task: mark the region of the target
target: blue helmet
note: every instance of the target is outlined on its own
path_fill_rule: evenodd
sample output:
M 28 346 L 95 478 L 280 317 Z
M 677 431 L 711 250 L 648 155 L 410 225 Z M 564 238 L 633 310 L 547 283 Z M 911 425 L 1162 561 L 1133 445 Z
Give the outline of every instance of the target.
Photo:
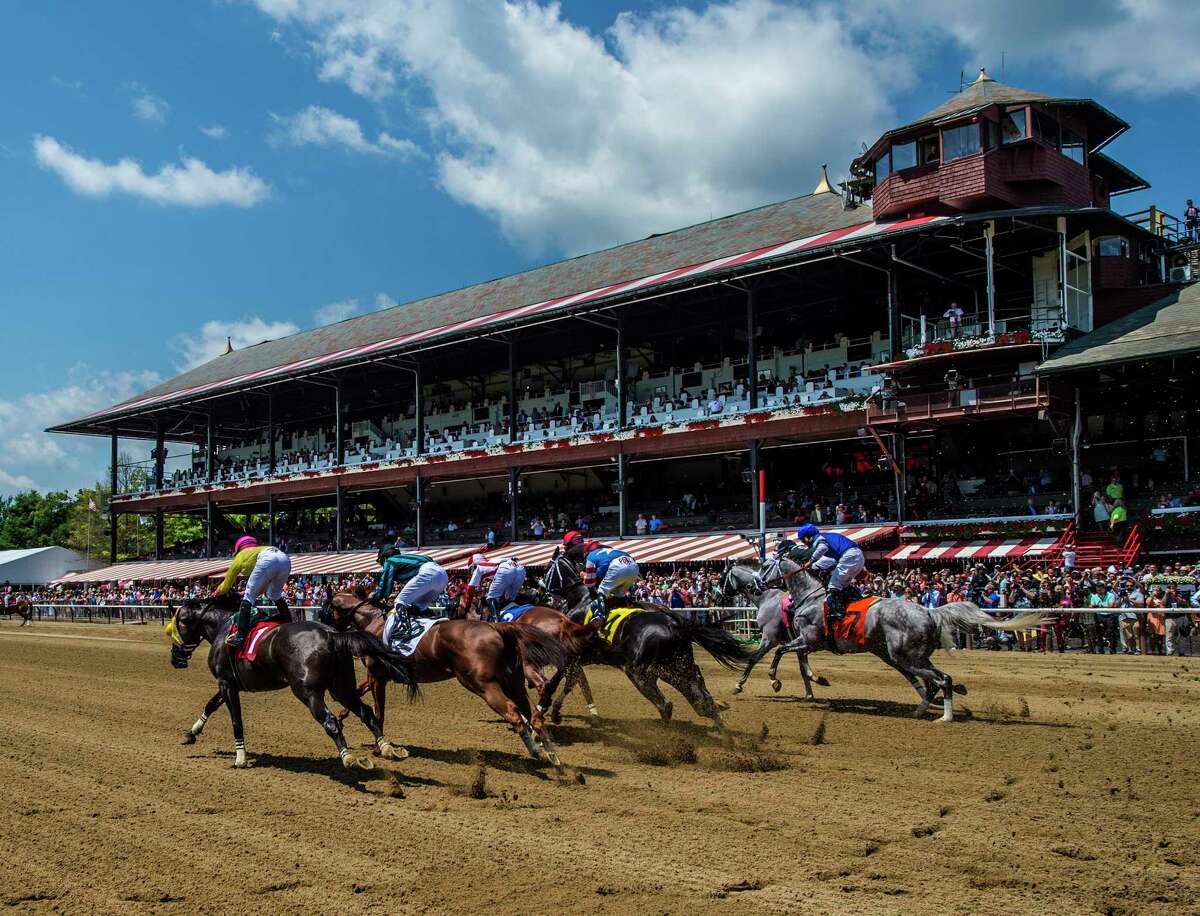
M 814 538 L 814 539 L 820 535 L 819 529 L 814 525 L 810 523 L 802 526 L 797 530 L 796 535 L 797 539 Z

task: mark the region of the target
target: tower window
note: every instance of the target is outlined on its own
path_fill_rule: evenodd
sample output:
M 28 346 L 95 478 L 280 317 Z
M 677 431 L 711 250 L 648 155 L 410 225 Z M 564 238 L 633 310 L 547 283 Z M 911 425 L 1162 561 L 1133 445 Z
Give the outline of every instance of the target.
M 1027 109 L 1023 108 L 1006 109 L 1001 117 L 1000 129 L 1003 143 L 1011 143 L 1026 139 L 1029 135 L 1027 123 Z
M 892 161 L 892 170 L 896 172 L 917 166 L 917 154 L 915 140 L 901 144 L 894 144 L 891 149 Z
M 978 125 L 973 123 L 944 129 L 942 133 L 943 157 L 946 162 L 976 153 L 980 151 L 980 138 Z
M 884 181 L 890 173 L 890 151 L 885 150 L 875 161 L 875 184 L 878 185 Z

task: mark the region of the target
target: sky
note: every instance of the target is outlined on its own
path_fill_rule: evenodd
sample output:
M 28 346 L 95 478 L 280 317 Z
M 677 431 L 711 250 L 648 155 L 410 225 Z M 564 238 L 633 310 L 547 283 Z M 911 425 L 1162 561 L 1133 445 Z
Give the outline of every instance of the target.
M 43 434 L 43 428 L 117 402 L 223 351 L 228 336 L 239 347 L 594 249 L 812 191 L 824 161 L 835 181 L 865 142 L 939 104 L 983 66 L 1009 84 L 1062 96 L 1095 98 L 1133 125 L 1108 151 L 1152 182 L 1152 191 L 1115 199 L 1115 209 L 1128 213 L 1153 203 L 1177 213 L 1192 195 L 1200 128 L 1198 113 L 1200 4 L 1170 0 L 1009 1 L 957 0 L 864 0 L 847 5 L 759 0 L 699 2 L 436 0 L 131 0 L 121 3 L 0 1 L 0 342 L 0 492 L 86 486 L 105 473 L 107 442 Z M 128 451 L 142 459 L 150 445 L 129 442 Z

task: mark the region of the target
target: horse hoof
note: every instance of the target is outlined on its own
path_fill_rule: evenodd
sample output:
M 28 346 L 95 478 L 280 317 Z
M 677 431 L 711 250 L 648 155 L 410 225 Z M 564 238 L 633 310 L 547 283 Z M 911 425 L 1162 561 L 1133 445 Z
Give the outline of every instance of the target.
M 189 731 L 184 736 L 181 741 L 181 745 L 188 745 L 195 744 L 197 739 L 195 735 Z
M 251 764 L 247 760 L 237 761 L 235 760 L 233 767 L 239 769 L 246 769 L 250 768 Z
M 741 684 L 737 684 L 732 690 L 732 694 L 736 695 L 742 693 L 744 688 Z
M 660 712 L 663 723 L 668 723 L 671 721 L 673 713 L 673 705 L 669 700 Z
M 556 725 L 561 724 L 562 718 L 561 713 L 561 709 L 557 708 L 551 708 L 549 719 L 551 723 Z
M 369 771 L 374 769 L 374 765 L 369 758 L 361 757 L 351 754 L 347 754 L 342 757 L 343 767 L 348 770 L 355 769 Z
M 411 755 L 405 747 L 388 744 L 384 744 L 378 749 L 377 753 L 381 758 L 396 761 L 406 759 Z
M 953 688 L 953 692 L 962 696 L 966 696 L 968 692 L 966 687 L 964 685 L 956 683 Z
M 816 678 L 816 682 L 819 686 L 826 687 L 830 687 L 830 683 L 825 677 L 821 676 Z
M 949 723 L 954 721 L 953 717 L 944 715 L 935 720 L 940 723 Z
M 731 708 L 729 703 L 722 701 L 718 700 L 714 700 L 714 704 L 717 709 L 721 711 L 727 711 Z
M 779 693 L 781 691 L 782 685 L 781 681 L 777 680 L 773 680 L 771 683 L 771 687 L 775 693 Z

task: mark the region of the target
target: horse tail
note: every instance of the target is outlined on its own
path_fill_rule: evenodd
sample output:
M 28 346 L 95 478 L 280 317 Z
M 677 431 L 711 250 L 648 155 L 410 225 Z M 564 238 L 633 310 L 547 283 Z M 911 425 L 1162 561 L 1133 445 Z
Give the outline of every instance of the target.
M 718 662 L 727 669 L 734 670 L 749 661 L 752 655 L 732 634 L 719 625 L 699 625 L 678 614 L 670 615 L 679 627 L 685 637 L 703 648 Z
M 942 644 L 946 646 L 953 628 L 967 628 L 978 626 L 994 630 L 1016 631 L 1034 628 L 1050 619 L 1038 611 L 1027 612 L 1007 620 L 996 620 L 972 602 L 957 602 L 930 609 L 929 613 L 939 627 Z
M 356 630 L 329 633 L 335 651 L 346 658 L 371 658 L 379 664 L 390 679 L 405 686 L 410 703 L 419 697 L 419 687 L 417 677 L 409 659 L 389 649 L 382 640 L 368 632 Z
M 510 666 L 510 670 L 519 671 L 527 663 L 539 668 L 547 667 L 562 668 L 567 664 L 567 653 L 558 640 L 538 630 L 522 625 L 518 622 L 500 623 L 494 625 L 503 640 L 506 659 L 510 658 L 517 663 Z

